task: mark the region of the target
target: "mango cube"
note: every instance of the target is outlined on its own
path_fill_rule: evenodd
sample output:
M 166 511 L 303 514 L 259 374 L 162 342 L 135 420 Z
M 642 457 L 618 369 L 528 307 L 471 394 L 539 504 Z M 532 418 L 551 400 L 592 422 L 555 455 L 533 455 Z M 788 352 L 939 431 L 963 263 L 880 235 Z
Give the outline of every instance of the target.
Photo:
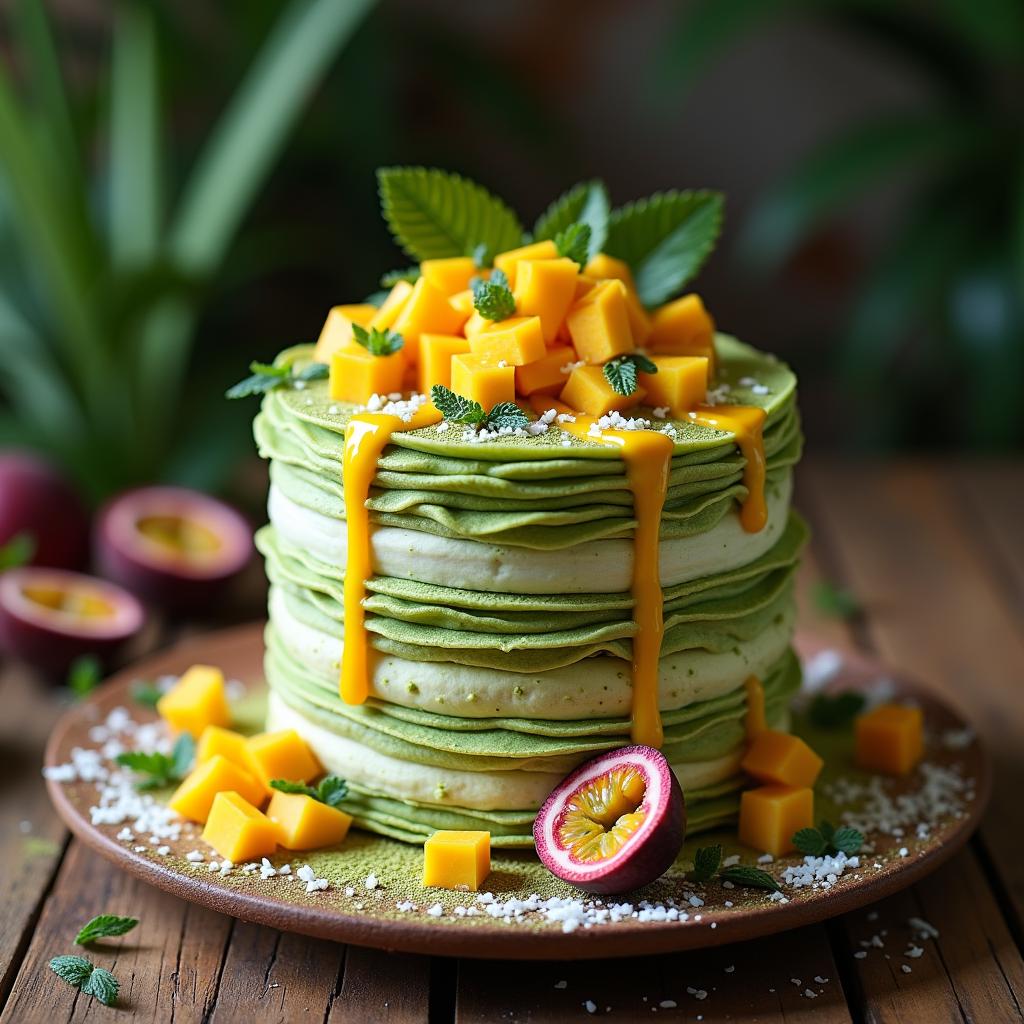
M 471 891 L 477 891 L 490 872 L 490 833 L 486 831 L 441 831 L 434 832 L 424 843 L 424 866 L 423 885 L 452 889 L 465 888 Z
M 491 323 L 488 319 L 474 309 L 473 310 L 463 325 L 463 333 L 467 339 L 473 339 Z
M 813 787 L 823 766 L 823 759 L 801 738 L 784 732 L 767 729 L 760 732 L 750 745 L 741 763 L 741 769 L 758 781 L 800 788 Z
M 450 257 L 424 260 L 420 265 L 421 275 L 437 290 L 449 297 L 468 289 L 470 280 L 478 271 L 472 257 Z
M 510 288 L 515 289 L 519 261 L 526 260 L 557 259 L 559 255 L 553 240 L 548 239 L 523 246 L 498 254 L 494 260 L 494 267 L 503 271 L 507 277 Z
M 515 401 L 515 367 L 509 365 L 501 367 L 474 354 L 470 353 L 451 357 L 451 389 L 458 394 L 476 401 L 486 410 L 490 410 L 498 402 Z
M 923 717 L 921 708 L 894 704 L 883 704 L 858 717 L 855 722 L 855 760 L 858 766 L 866 770 L 891 775 L 904 775 L 913 770 L 923 754 Z
M 237 732 L 214 725 L 206 726 L 199 739 L 196 750 L 196 765 L 202 764 L 221 754 L 229 761 L 252 774 L 258 774 L 249 750 L 247 737 Z
M 402 390 L 407 363 L 406 346 L 388 355 L 375 355 L 357 343 L 352 342 L 334 354 L 330 362 L 329 379 L 329 393 L 331 400 L 364 405 L 373 394 L 386 394 Z
M 265 815 L 275 824 L 279 843 L 289 850 L 310 850 L 343 842 L 353 820 L 350 814 L 303 794 L 293 794 L 274 791 Z
M 367 304 L 339 305 L 331 308 L 317 342 L 314 353 L 314 361 L 329 365 L 332 355 L 338 350 L 352 342 L 353 338 L 352 325 L 356 324 L 367 326 L 377 312 L 377 307 Z
M 412 284 L 404 280 L 399 280 L 392 288 L 382 304 L 376 311 L 368 326 L 382 330 L 391 329 L 413 289 Z
M 600 417 L 614 410 L 620 411 L 638 404 L 645 396 L 644 388 L 640 387 L 630 396 L 622 396 L 614 390 L 604 376 L 602 366 L 578 366 L 572 371 L 560 395 L 560 401 L 576 411 L 591 416 Z
M 308 783 L 323 773 L 323 767 L 301 736 L 293 729 L 269 733 L 261 733 L 248 739 L 248 748 L 262 781 L 269 786 L 270 780 L 279 779 Z
M 661 306 L 654 312 L 651 332 L 647 343 L 652 352 L 675 355 L 707 356 L 709 360 L 709 372 L 713 374 L 715 369 L 714 322 L 706 310 L 699 296 L 692 293 Z
M 616 356 L 632 352 L 634 348 L 626 303 L 626 287 L 620 280 L 601 281 L 571 308 L 566 318 L 567 328 L 578 357 L 588 364 L 599 365 Z
M 462 328 L 466 317 L 449 302 L 446 294 L 438 289 L 422 276 L 415 284 L 392 327 L 404 337 L 408 360 L 415 363 L 418 357 L 420 335 L 424 332 L 454 334 Z
M 495 322 L 489 322 L 470 339 L 470 349 L 473 354 L 490 363 L 504 362 L 512 366 L 521 366 L 541 358 L 546 354 L 546 348 L 540 318 L 536 316 L 514 317 Z
M 218 754 L 196 767 L 181 783 L 169 801 L 169 806 L 183 817 L 199 822 L 206 822 L 217 793 L 225 791 L 235 791 L 255 806 L 260 806 L 266 797 L 266 787 L 254 775 L 235 764 L 222 755 Z
M 578 276 L 578 265 L 569 258 L 538 260 L 520 260 L 517 266 L 517 274 L 514 292 L 517 312 L 523 316 L 536 316 L 540 318 L 545 343 L 550 344 L 555 338 L 570 306 L 575 301 L 576 283 Z
M 646 347 L 653 329 L 653 320 L 641 303 L 636 293 L 627 289 L 626 296 L 627 316 L 629 321 L 634 347 Z
M 159 714 L 176 732 L 188 732 L 197 739 L 208 725 L 226 726 L 230 724 L 231 717 L 224 685 L 224 678 L 220 669 L 210 666 L 194 665 L 185 672 L 174 686 L 158 700 L 156 707 Z
M 201 837 L 222 857 L 236 863 L 255 860 L 274 853 L 277 846 L 277 830 L 273 822 L 237 792 L 223 791 L 216 794 Z
M 464 354 L 470 352 L 470 343 L 466 338 L 456 335 L 448 335 L 425 333 L 420 336 L 420 352 L 418 370 L 418 390 L 423 394 L 429 395 L 432 384 L 440 384 L 446 387 L 451 387 L 451 360 L 453 355 Z
M 516 368 L 515 373 L 515 386 L 518 394 L 529 395 L 536 393 L 554 393 L 562 389 L 568 380 L 568 373 L 563 372 L 563 368 L 577 361 L 574 349 L 567 345 L 558 345 L 550 348 L 542 358 Z
M 469 318 L 474 312 L 474 301 L 472 291 L 468 288 L 449 297 L 450 304 L 465 318 Z
M 602 252 L 595 255 L 585 266 L 584 272 L 588 277 L 596 279 L 614 279 L 621 280 L 631 292 L 636 290 L 631 270 L 626 262 Z
M 647 404 L 656 407 L 668 407 L 673 416 L 680 418 L 706 399 L 708 375 L 708 362 L 706 357 L 657 355 L 652 357 L 652 361 L 658 368 L 655 374 L 639 373 L 638 377 L 647 394 Z
M 813 789 L 776 785 L 770 785 L 744 791 L 741 796 L 738 833 L 740 841 L 746 845 L 777 857 L 793 850 L 792 837 L 799 829 L 813 827 L 814 817 Z

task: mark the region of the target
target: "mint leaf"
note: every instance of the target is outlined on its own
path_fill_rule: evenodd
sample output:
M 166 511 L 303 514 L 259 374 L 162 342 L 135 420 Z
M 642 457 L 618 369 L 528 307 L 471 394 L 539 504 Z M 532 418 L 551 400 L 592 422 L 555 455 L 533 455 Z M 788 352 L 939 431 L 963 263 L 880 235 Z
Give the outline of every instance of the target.
M 495 405 L 488 414 L 485 425 L 487 429 L 495 431 L 507 428 L 514 430 L 523 428 L 529 423 L 529 419 L 515 402 L 502 402 Z
M 97 686 L 102 676 L 101 666 L 99 661 L 95 655 L 87 654 L 76 658 L 69 668 L 67 685 L 77 699 L 82 699 L 89 695 Z
M 461 396 L 444 386 L 438 384 L 431 387 L 431 399 L 437 409 L 448 422 L 472 425 L 479 424 L 487 418 L 483 407 L 477 402 Z
M 113 974 L 102 968 L 94 968 L 90 974 L 80 986 L 82 993 L 93 996 L 106 1006 L 114 1006 L 118 995 L 119 984 Z
M 831 846 L 838 852 L 851 856 L 859 852 L 864 842 L 864 836 L 860 831 L 848 826 L 840 826 L 835 832 L 831 840 Z
M 251 375 L 234 385 L 224 393 L 229 400 L 263 394 L 282 386 L 291 386 L 297 381 L 309 381 L 327 378 L 329 370 L 326 364 L 312 363 L 300 371 L 295 371 L 293 366 L 276 366 L 253 361 L 250 365 Z
M 63 980 L 76 987 L 80 987 L 93 971 L 93 965 L 89 960 L 75 955 L 65 955 L 52 958 L 49 962 L 50 968 Z
M 614 391 L 622 396 L 630 396 L 636 391 L 638 384 L 638 372 L 651 373 L 658 373 L 658 368 L 649 358 L 641 354 L 635 353 L 616 357 L 604 364 L 603 375 Z
M 419 167 L 386 167 L 377 171 L 383 215 L 396 241 L 416 261 L 472 254 L 482 244 L 491 252 L 499 252 L 519 246 L 523 239 L 523 229 L 516 216 L 506 204 L 472 181 L 442 170 Z
M 814 587 L 813 596 L 815 605 L 823 614 L 842 619 L 851 619 L 860 613 L 862 609 L 856 597 L 849 591 L 838 587 L 826 581 L 821 581 Z
M 178 737 L 173 748 L 171 756 L 171 768 L 170 775 L 172 779 L 178 780 L 183 778 L 191 769 L 195 756 L 196 744 L 191 734 L 183 731 Z
M 820 824 L 818 828 L 827 845 L 831 844 L 832 842 L 835 830 L 833 826 L 827 820 L 823 820 Z
M 161 690 L 152 683 L 145 681 L 139 681 L 132 688 L 132 699 L 141 706 L 155 709 L 158 702 L 163 695 Z
M 625 261 L 632 270 L 641 302 L 648 307 L 660 304 L 676 295 L 689 280 L 693 278 L 713 248 L 721 227 L 723 197 L 721 193 L 709 191 L 680 191 L 672 190 L 627 204 L 611 214 L 604 251 Z
M 492 321 L 504 320 L 513 315 L 515 311 L 515 299 L 509 286 L 507 277 L 502 270 L 493 270 L 489 279 L 475 278 L 471 281 L 474 308 L 482 316 Z
M 589 225 L 576 222 L 558 233 L 554 240 L 559 257 L 568 257 L 578 264 L 582 270 L 588 260 L 588 255 L 591 232 Z
M 382 288 L 390 289 L 397 283 L 401 281 L 414 282 L 422 275 L 419 267 L 410 267 L 403 269 L 390 271 L 383 274 L 379 279 L 379 283 Z
M 866 707 L 866 697 L 857 691 L 848 690 L 835 695 L 820 693 L 813 698 L 807 712 L 809 721 L 816 727 L 829 730 L 842 728 L 850 725 L 854 718 Z
M 827 845 L 825 838 L 819 830 L 810 826 L 799 830 L 793 835 L 791 840 L 796 849 L 805 855 L 820 856 L 825 852 Z
M 722 880 L 731 882 L 735 885 L 750 888 L 762 889 L 777 892 L 782 890 L 774 878 L 766 872 L 756 867 L 743 865 L 734 865 L 722 870 L 719 876 Z
M 271 788 L 286 793 L 304 795 L 317 799 L 317 790 L 300 781 L 293 781 L 282 779 L 273 779 L 270 783 Z
M 178 738 L 170 756 L 157 751 L 152 752 L 130 751 L 119 754 L 115 759 L 116 763 L 146 777 L 135 783 L 137 790 L 144 791 L 160 788 L 181 780 L 190 770 L 194 758 L 195 743 L 191 735 L 183 732 Z
M 694 868 L 690 874 L 694 881 L 705 882 L 714 877 L 721 864 L 723 851 L 721 844 L 709 847 L 697 849 L 694 860 Z
M 334 775 L 328 775 L 318 784 L 316 798 L 323 803 L 331 807 L 337 807 L 348 794 L 348 787 L 344 779 Z
M 4 545 L 0 546 L 0 572 L 29 563 L 36 552 L 36 542 L 34 536 L 27 532 L 20 532 L 9 539 Z
M 292 375 L 291 380 L 305 382 L 329 378 L 329 368 L 327 364 L 314 362 L 309 364 L 302 370 L 297 373 Z
M 354 341 L 375 356 L 386 356 L 391 355 L 400 350 L 404 345 L 404 339 L 401 334 L 390 329 L 382 330 L 378 328 L 368 329 L 358 324 L 352 324 Z
M 536 240 L 553 239 L 572 224 L 579 223 L 590 228 L 590 235 L 587 248 L 587 261 L 602 250 L 607 236 L 610 212 L 610 204 L 606 188 L 602 182 L 595 180 L 578 184 L 554 201 L 538 219 L 534 228 L 533 235 Z
M 486 244 L 482 243 L 475 246 L 472 252 L 473 265 L 477 269 L 489 269 L 493 264 L 493 253 Z
M 138 919 L 108 914 L 102 914 L 94 917 L 80 929 L 75 939 L 76 944 L 83 945 L 93 942 L 101 938 L 120 936 L 133 929 L 138 923 Z

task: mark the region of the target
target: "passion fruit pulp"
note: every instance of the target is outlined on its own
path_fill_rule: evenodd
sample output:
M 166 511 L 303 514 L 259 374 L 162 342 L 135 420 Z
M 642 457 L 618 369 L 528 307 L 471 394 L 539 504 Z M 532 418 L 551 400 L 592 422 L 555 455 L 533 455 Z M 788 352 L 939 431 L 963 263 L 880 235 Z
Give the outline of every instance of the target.
M 576 769 L 548 796 L 533 825 L 537 854 L 551 873 L 583 890 L 599 894 L 615 894 L 639 888 L 661 877 L 679 855 L 685 833 L 685 804 L 680 786 L 665 757 L 655 749 L 637 744 L 600 755 Z

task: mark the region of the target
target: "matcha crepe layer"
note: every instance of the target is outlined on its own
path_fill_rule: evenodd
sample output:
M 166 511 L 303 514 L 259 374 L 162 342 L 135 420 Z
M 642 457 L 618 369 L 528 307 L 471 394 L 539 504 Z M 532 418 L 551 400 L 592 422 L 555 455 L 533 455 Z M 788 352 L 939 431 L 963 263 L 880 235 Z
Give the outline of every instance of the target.
M 257 537 L 271 584 L 266 670 L 272 693 L 269 728 L 297 727 L 329 769 L 347 778 L 353 793 L 349 808 L 366 828 L 416 842 L 438 828 L 487 828 L 496 846 L 530 845 L 533 813 L 565 774 L 589 756 L 630 742 L 634 501 L 618 451 L 558 430 L 474 443 L 463 428 L 447 424 L 396 434 L 380 459 L 369 501 L 374 571 L 364 604 L 371 655 L 371 697 L 364 705 L 346 706 L 337 694 L 344 631 L 343 588 L 347 548 L 341 465 L 345 424 L 355 407 L 329 401 L 324 383 L 269 392 L 254 427 L 261 453 L 271 460 L 270 521 Z M 660 533 L 660 569 L 665 610 L 658 688 L 667 755 L 686 792 L 691 829 L 718 825 L 735 815 L 742 779 L 737 768 L 745 745 L 746 679 L 753 674 L 763 681 L 769 723 L 786 727 L 788 698 L 799 683 L 799 669 L 789 647 L 793 624 L 793 576 L 806 528 L 790 511 L 791 472 L 801 448 L 793 375 L 785 366 L 728 337 L 718 336 L 717 400 L 764 407 L 768 524 L 759 533 L 744 533 L 736 512 L 748 493 L 742 479 L 745 462 L 731 434 L 680 421 L 652 419 L 653 428 L 673 431 L 674 451 Z M 281 358 L 310 358 L 301 346 Z

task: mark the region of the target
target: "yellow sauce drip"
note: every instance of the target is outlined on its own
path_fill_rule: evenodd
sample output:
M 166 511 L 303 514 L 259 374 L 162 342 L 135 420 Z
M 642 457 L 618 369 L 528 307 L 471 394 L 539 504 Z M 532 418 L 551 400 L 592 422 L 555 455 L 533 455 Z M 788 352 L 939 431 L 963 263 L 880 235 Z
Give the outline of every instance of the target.
M 760 407 L 727 405 L 709 406 L 701 405 L 686 414 L 696 424 L 734 433 L 737 444 L 746 461 L 743 473 L 743 482 L 749 493 L 742 504 L 740 514 L 741 525 L 746 532 L 758 532 L 764 528 L 767 522 L 767 509 L 765 497 L 765 482 L 766 464 L 763 437 L 763 429 L 766 417 L 765 411 Z
M 767 728 L 764 688 L 759 678 L 752 676 L 745 680 L 744 686 L 746 691 L 747 709 L 745 724 L 747 741 L 751 741 Z
M 343 483 L 347 536 L 347 558 L 344 580 L 344 640 L 340 679 L 340 697 L 349 705 L 363 704 L 369 695 L 369 655 L 363 603 L 366 591 L 366 581 L 372 574 L 372 560 L 369 515 L 366 505 L 379 458 L 394 433 L 413 430 L 441 422 L 442 416 L 430 402 L 418 409 L 408 422 L 397 416 L 377 413 L 357 414 L 351 418 L 346 428 L 343 458 Z

